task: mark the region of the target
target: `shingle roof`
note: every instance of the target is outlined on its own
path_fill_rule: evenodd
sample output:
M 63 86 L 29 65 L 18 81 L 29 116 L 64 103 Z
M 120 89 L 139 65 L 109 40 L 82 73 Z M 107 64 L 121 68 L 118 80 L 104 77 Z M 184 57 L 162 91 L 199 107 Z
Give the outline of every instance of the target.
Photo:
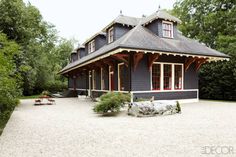
M 226 55 L 210 48 L 204 45 L 199 43 L 196 41 L 185 37 L 179 33 L 178 34 L 176 39 L 173 39 L 161 38 L 153 33 L 149 30 L 140 24 L 139 24 L 124 35 L 120 38 L 112 43 L 109 44 L 104 46 L 96 51 L 84 57 L 79 60 L 69 64 L 64 68 L 60 71 L 61 73 L 69 69 L 82 64 L 88 61 L 107 53 L 118 48 L 129 48 L 147 50 L 153 51 L 170 52 L 183 54 L 196 55 L 210 56 L 217 57 L 224 57 L 228 58 L 229 56 Z
M 181 20 L 171 15 L 165 11 L 164 10 L 160 10 L 154 13 L 149 16 L 148 16 L 145 18 L 143 18 L 142 23 L 143 24 L 150 23 L 148 22 L 153 21 L 158 18 L 161 19 L 173 21 L 179 23 L 181 23 Z
M 103 30 L 104 31 L 108 28 L 112 26 L 112 25 L 116 23 L 121 24 L 127 25 L 129 26 L 133 26 L 133 27 L 137 25 L 138 25 L 139 21 L 140 23 L 141 18 L 132 17 L 123 15 L 119 15 L 118 17 L 114 19 L 111 23 L 106 26 Z

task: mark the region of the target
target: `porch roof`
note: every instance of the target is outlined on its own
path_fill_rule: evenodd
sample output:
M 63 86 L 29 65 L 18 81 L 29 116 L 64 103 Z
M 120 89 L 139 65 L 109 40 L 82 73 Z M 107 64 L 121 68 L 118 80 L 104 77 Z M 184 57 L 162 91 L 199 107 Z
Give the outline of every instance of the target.
M 175 39 L 161 38 L 153 33 L 149 30 L 140 24 L 132 29 L 122 37 L 112 43 L 106 45 L 94 52 L 74 62 L 69 64 L 58 73 L 66 73 L 74 69 L 90 63 L 97 60 L 104 58 L 112 54 L 118 53 L 124 50 L 134 50 L 147 52 L 169 54 L 191 56 L 214 57 L 220 58 L 222 59 L 226 59 L 230 57 L 225 54 L 218 51 L 212 49 L 194 40 L 185 37 L 180 33 L 177 34 L 177 38 Z

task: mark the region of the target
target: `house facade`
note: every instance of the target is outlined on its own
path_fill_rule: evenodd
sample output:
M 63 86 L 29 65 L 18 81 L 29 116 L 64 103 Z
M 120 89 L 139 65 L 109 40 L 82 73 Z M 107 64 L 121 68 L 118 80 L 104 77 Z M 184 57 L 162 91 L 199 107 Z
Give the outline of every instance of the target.
M 181 23 L 179 19 L 169 14 L 162 10 L 160 10 L 147 17 L 137 18 L 120 15 L 109 24 L 100 32 L 91 37 L 71 53 L 71 62 L 59 72 L 68 78 L 68 89 L 76 91 L 79 93 L 85 93 L 89 96 L 94 97 L 98 97 L 110 91 L 118 92 L 131 93 L 132 99 L 143 98 L 149 98 L 154 97 L 155 100 L 190 100 L 197 101 L 199 93 L 198 90 L 198 77 L 197 72 L 202 65 L 208 62 L 228 60 L 229 56 L 208 47 L 194 40 L 184 37 L 177 29 L 177 25 Z

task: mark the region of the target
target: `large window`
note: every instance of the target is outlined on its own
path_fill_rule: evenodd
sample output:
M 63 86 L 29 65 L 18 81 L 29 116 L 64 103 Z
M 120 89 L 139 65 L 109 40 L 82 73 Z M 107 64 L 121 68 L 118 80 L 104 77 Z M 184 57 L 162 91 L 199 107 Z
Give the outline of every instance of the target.
M 124 83 L 125 82 L 124 77 L 125 73 L 124 72 L 125 65 L 122 63 L 120 64 L 118 64 L 118 90 L 120 91 L 124 91 L 125 90 Z
M 171 22 L 163 21 L 162 25 L 163 37 L 173 38 L 173 23 Z
M 94 52 L 95 50 L 95 40 L 92 40 L 92 41 L 88 43 L 88 53 Z
M 109 29 L 108 32 L 108 43 L 110 43 L 114 41 L 114 34 L 113 27 Z
M 164 64 L 164 90 L 171 90 L 172 82 L 171 84 L 172 80 L 172 66 L 168 64 Z
M 151 82 L 152 80 L 151 86 L 152 90 L 182 90 L 183 88 L 183 64 L 175 63 L 165 63 L 157 62 L 159 63 L 154 63 L 152 67 L 151 78 Z
M 161 65 L 159 64 L 154 64 L 152 68 L 152 89 L 155 90 L 160 90 L 160 86 L 161 72 Z
M 177 89 L 182 89 L 182 85 L 183 77 L 182 79 L 183 75 L 182 77 L 183 73 L 182 75 L 183 71 L 182 65 L 174 65 L 175 69 L 175 75 L 174 88 Z

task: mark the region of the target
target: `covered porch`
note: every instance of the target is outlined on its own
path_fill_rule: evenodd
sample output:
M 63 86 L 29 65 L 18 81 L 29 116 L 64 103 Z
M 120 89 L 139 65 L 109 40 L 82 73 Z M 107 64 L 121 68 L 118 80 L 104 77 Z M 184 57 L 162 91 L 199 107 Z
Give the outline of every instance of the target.
M 198 79 L 197 72 L 203 63 L 215 61 L 224 60 L 226 59 L 224 58 L 210 56 L 196 55 L 180 53 L 166 52 L 133 49 L 123 48 L 119 48 L 108 53 L 83 63 L 63 73 L 69 80 L 68 86 L 70 90 L 78 91 L 78 93 L 84 93 L 92 97 L 98 97 L 103 94 L 110 91 L 119 92 L 132 93 L 133 99 L 142 98 L 149 98 L 153 97 L 157 100 L 174 99 L 191 99 L 198 100 Z

